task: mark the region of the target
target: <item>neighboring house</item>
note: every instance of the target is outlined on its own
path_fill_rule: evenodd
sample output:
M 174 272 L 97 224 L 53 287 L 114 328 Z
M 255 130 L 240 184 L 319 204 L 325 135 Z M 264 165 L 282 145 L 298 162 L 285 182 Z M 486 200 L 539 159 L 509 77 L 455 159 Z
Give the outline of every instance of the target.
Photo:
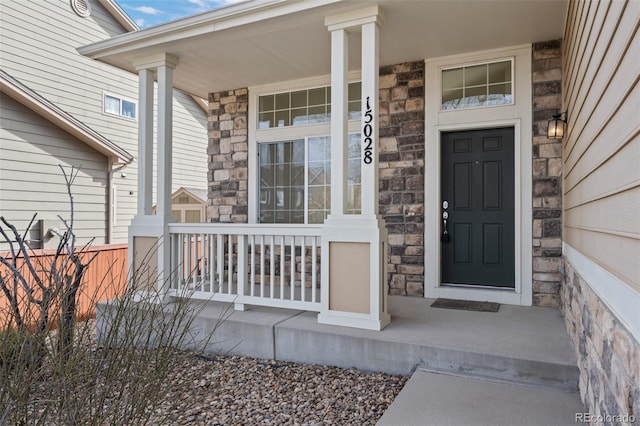
M 148 78 L 157 70 L 159 85 L 209 97 L 209 215 L 217 225 L 168 224 L 140 208 L 129 238 L 141 248 L 164 238 L 157 260 L 161 274 L 175 269 L 168 259 L 181 259 L 183 249 L 202 265 L 172 281 L 172 289 L 189 284 L 197 297 L 319 311 L 318 322 L 376 329 L 387 325 L 386 294 L 438 297 L 561 308 L 578 354 L 583 398 L 591 412 L 628 414 L 637 403 L 640 384 L 640 72 L 640 1 L 579 2 L 575 1 L 448 2 L 319 0 L 291 2 L 253 0 L 83 47 L 83 54 Z M 159 210 L 170 216 L 170 176 L 159 176 Z M 170 148 L 171 129 L 157 128 Z M 165 103 L 158 106 L 167 114 L 172 105 Z M 157 153 L 165 162 L 171 151 Z M 140 194 L 147 204 L 153 194 Z
M 80 46 L 139 30 L 113 0 L 66 0 L 44 1 L 6 0 L 0 4 L 0 213 L 7 219 L 22 229 L 35 212 L 45 225 L 36 222 L 30 237 L 33 248 L 40 248 L 47 227 L 61 227 L 56 215 L 68 215 L 69 204 L 63 177 L 58 165 L 69 171 L 72 166 L 80 170 L 73 186 L 76 232 L 82 243 L 95 237 L 95 244 L 127 242 L 127 229 L 135 212 L 138 189 L 137 171 L 138 167 L 138 75 L 85 58 L 76 51 Z M 204 101 L 176 90 L 173 94 L 174 111 L 173 124 L 175 138 L 173 160 L 174 190 L 181 186 L 205 187 L 207 180 L 207 128 Z M 7 247 L 0 243 L 0 250 Z
M 198 223 L 205 222 L 208 202 L 208 191 L 204 189 L 181 187 L 172 194 L 171 210 L 173 218 L 178 222 L 185 223 Z M 153 213 L 155 214 L 157 206 L 153 206 Z

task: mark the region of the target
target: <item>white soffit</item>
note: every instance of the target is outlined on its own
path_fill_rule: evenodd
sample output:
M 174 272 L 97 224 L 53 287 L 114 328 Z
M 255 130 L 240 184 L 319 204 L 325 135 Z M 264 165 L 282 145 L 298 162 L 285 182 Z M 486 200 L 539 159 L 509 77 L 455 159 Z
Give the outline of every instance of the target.
M 328 74 L 330 70 L 330 35 L 325 25 L 325 17 L 362 8 L 373 4 L 355 0 L 253 0 L 117 37 L 80 48 L 80 53 L 135 73 L 133 65 L 136 57 L 166 52 L 180 58 L 180 64 L 174 72 L 174 86 L 194 95 L 205 97 L 211 92 Z M 380 29 L 380 64 L 384 65 L 562 38 L 567 5 L 567 0 L 381 0 L 377 3 L 386 18 Z M 359 69 L 360 43 L 359 33 L 350 37 L 351 69 Z

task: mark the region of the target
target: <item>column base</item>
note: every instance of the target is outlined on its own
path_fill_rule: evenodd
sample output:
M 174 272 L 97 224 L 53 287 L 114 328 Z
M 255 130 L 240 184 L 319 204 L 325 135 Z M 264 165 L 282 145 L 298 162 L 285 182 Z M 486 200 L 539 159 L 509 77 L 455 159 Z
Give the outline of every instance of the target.
M 322 230 L 322 309 L 318 317 L 318 323 L 374 330 L 381 330 L 390 323 L 390 316 L 387 311 L 387 235 L 384 221 L 377 216 L 351 215 L 329 216 Z
M 347 312 L 333 311 L 318 313 L 317 320 L 319 324 L 342 326 L 370 330 L 379 331 L 385 328 L 391 321 L 391 316 L 386 313 L 382 313 L 378 319 L 371 318 L 371 315 L 356 314 Z

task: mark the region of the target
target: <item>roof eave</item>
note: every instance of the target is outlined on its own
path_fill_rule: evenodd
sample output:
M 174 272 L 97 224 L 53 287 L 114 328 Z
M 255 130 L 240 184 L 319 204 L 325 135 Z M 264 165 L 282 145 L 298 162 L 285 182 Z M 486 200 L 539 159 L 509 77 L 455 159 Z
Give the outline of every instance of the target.
M 0 70 L 0 90 L 20 103 L 75 137 L 90 146 L 97 151 L 110 158 L 116 163 L 123 163 L 128 164 L 132 162 L 134 158 L 131 154 L 95 131 L 37 93 L 18 81 L 2 70 Z
M 243 2 L 151 27 L 134 32 L 120 35 L 101 41 L 80 47 L 76 50 L 81 54 L 95 59 L 99 59 L 110 55 L 127 52 L 181 39 L 224 30 L 245 25 L 280 16 L 329 4 L 341 2 L 345 0 L 317 0 L 301 1 L 279 0 L 250 0 Z
M 138 31 L 140 28 L 117 3 L 113 0 L 97 0 L 128 32 Z

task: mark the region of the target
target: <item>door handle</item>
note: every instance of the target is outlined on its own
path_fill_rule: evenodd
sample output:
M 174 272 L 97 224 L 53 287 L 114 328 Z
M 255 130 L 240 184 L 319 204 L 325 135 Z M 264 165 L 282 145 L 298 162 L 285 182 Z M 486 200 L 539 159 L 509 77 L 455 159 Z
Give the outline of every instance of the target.
M 441 242 L 446 243 L 450 242 L 450 238 L 447 227 L 447 221 L 449 216 L 448 212 L 444 211 L 442 214 L 443 222 L 443 231 L 441 235 Z M 443 207 L 446 202 L 446 200 L 443 204 Z

